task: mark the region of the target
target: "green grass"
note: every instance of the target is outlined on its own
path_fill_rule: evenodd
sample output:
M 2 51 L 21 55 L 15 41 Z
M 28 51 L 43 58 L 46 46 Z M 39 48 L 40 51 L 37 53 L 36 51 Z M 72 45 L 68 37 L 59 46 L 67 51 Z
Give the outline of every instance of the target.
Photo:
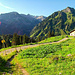
M 0 52 L 8 49 L 13 48 L 24 46 L 37 44 L 38 43 L 30 43 L 26 44 L 16 45 L 9 47 L 0 49 Z
M 62 35 L 60 36 L 56 36 L 48 38 L 39 42 L 40 43 L 45 43 L 58 41 L 66 37 L 66 35 Z M 70 37 L 69 34 L 68 37 Z
M 11 62 L 11 67 L 10 68 L 6 66 L 7 60 L 8 60 L 17 53 L 16 49 L 15 51 L 9 54 L 4 56 L 5 55 L 0 55 L 0 75 L 4 75 L 2 74 L 5 73 L 5 75 L 9 75 L 13 73 L 13 75 L 21 75 L 22 73 L 17 67 L 17 65 L 15 65 L 12 63 Z
M 47 54 L 53 53 L 57 51 L 57 50 L 61 50 L 60 45 L 54 45 L 56 44 L 52 45 L 51 44 L 49 45 L 42 45 L 38 47 L 30 48 L 25 51 L 25 50 L 21 52 L 19 56 L 17 57 L 21 59 L 22 58 L 42 58 L 47 56 Z M 20 56 L 21 56 L 21 57 L 20 58 Z
M 12 57 L 12 56 L 16 54 L 16 50 L 15 52 L 13 52 L 9 54 L 4 56 L 2 55 L 0 55 L 0 75 L 4 72 L 8 72 L 10 69 L 7 67 L 5 67 L 6 64 L 8 59 Z
M 16 57 L 21 65 L 28 71 L 30 75 L 75 75 L 75 38 L 71 39 L 69 39 L 63 42 L 58 44 L 46 45 L 34 48 L 28 49 L 19 53 L 17 57 Z M 71 56 L 68 56 L 69 53 Z

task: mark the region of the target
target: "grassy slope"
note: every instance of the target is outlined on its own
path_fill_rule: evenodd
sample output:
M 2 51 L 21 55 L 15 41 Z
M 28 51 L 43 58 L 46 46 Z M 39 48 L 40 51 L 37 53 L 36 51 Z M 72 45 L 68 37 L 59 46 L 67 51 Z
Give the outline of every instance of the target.
M 13 52 L 9 54 L 4 56 L 5 55 L 0 55 L 0 75 L 3 75 L 5 73 L 7 75 L 9 75 L 13 73 L 13 75 L 21 75 L 23 73 L 16 67 L 18 66 L 13 64 L 15 63 L 11 63 L 11 68 L 5 66 L 7 62 L 7 60 L 11 58 L 11 57 L 17 53 L 15 50 L 14 52 Z M 9 74 L 9 72 L 10 72 L 10 73 Z
M 52 42 L 58 41 L 66 37 L 67 35 L 60 35 L 62 36 L 57 36 L 48 38 L 39 42 L 39 43 L 43 43 Z M 70 36 L 68 34 L 68 37 L 72 37 Z
M 67 75 L 75 75 L 75 37 L 74 39 L 70 39 L 66 41 L 59 44 L 47 45 L 34 48 L 29 49 L 20 53 L 21 54 L 18 54 L 17 58 L 18 60 L 21 64 L 30 74 L 31 75 L 57 75 L 55 74 L 60 75 L 58 74 Z M 71 56 L 68 56 L 66 55 L 71 54 Z
M 28 43 L 28 44 L 16 45 L 9 47 L 0 49 L 0 52 L 11 48 L 14 48 L 23 46 L 32 45 L 37 44 L 35 43 Z

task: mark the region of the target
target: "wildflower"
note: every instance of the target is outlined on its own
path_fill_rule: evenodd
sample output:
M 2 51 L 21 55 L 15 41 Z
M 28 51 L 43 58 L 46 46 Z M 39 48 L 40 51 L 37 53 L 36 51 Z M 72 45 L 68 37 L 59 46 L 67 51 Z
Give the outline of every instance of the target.
M 71 56 L 71 54 L 66 55 L 69 56 Z
M 59 73 L 59 75 L 63 74 L 61 73 Z

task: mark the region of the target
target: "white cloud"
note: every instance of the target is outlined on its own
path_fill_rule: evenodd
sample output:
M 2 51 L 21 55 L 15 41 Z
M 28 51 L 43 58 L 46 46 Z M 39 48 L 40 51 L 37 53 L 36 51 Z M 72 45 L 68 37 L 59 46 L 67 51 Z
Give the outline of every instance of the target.
M 6 6 L 1 3 L 0 2 L 0 6 L 1 6 L 8 9 L 13 9 L 13 8 Z

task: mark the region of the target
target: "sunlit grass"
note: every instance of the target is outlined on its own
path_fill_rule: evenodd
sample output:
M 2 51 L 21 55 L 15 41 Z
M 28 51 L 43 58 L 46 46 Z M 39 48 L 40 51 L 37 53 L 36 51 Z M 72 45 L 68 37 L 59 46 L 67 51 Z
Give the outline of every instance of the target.
M 17 58 L 19 62 L 30 74 L 31 75 L 74 75 L 75 73 L 75 38 L 71 39 L 69 39 L 63 42 L 58 44 L 48 45 L 38 47 L 30 49 L 26 49 L 28 50 L 22 52 L 18 54 Z M 37 55 L 38 57 L 35 56 Z M 47 52 L 48 50 L 48 54 Z M 51 51 L 53 52 L 50 52 Z
M 15 55 L 16 55 L 17 51 L 15 49 L 15 51 L 7 55 L 0 55 L 0 75 L 4 75 L 2 74 L 9 75 L 11 74 L 16 75 L 22 75 L 22 73 L 20 69 L 19 70 L 16 64 L 14 66 L 14 63 L 9 62 L 11 63 L 10 67 L 6 67 L 8 66 L 6 64 L 9 59 Z
M 54 42 L 58 41 L 64 38 L 66 38 L 66 36 L 70 37 L 72 36 L 66 35 L 62 35 L 60 36 L 56 36 L 48 38 L 39 42 L 39 43 L 43 43 Z

